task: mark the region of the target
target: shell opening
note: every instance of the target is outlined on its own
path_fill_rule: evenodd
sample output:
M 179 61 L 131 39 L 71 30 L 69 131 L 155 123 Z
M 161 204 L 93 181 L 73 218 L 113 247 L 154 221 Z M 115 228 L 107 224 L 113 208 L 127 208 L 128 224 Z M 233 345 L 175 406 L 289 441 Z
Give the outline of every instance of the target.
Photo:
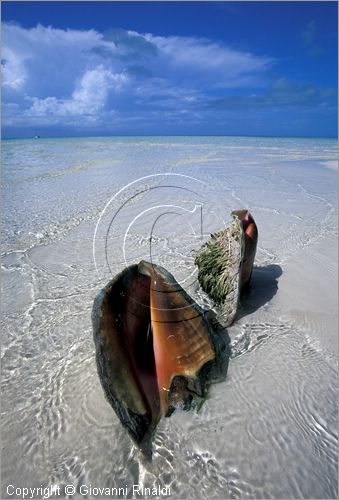
M 142 393 L 153 415 L 159 411 L 159 398 L 153 344 L 153 334 L 150 310 L 150 277 L 143 274 L 137 273 L 136 277 L 130 284 L 125 297 L 125 302 L 124 313 L 122 313 L 123 323 L 123 332 L 121 337 L 125 345 L 132 369 L 135 375 L 135 379 L 139 385 Z

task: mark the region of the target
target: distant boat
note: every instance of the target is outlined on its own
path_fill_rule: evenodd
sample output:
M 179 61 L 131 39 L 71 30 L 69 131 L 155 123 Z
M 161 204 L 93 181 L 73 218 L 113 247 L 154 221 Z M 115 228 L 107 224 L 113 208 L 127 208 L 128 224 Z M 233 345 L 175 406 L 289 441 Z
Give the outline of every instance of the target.
M 39 135 L 35 135 L 34 138 L 34 139 L 38 139 L 41 137 Z

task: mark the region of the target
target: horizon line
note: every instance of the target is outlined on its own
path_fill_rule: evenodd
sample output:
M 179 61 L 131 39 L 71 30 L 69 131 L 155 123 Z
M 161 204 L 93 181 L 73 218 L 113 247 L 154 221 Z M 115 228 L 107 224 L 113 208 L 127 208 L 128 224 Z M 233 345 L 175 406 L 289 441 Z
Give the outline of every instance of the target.
M 12 140 L 24 140 L 59 139 L 81 139 L 88 138 L 86 139 L 101 138 L 120 138 L 137 137 L 141 138 L 152 137 L 162 138 L 169 137 L 217 137 L 250 138 L 265 138 L 298 139 L 338 139 L 338 135 L 321 136 L 313 135 L 259 135 L 237 134 L 234 135 L 230 134 L 115 134 L 100 134 L 98 135 L 72 135 L 58 136 L 54 135 L 48 136 L 42 136 L 34 137 L 36 136 L 24 137 L 17 136 L 11 137 L 1 137 L 1 141 Z

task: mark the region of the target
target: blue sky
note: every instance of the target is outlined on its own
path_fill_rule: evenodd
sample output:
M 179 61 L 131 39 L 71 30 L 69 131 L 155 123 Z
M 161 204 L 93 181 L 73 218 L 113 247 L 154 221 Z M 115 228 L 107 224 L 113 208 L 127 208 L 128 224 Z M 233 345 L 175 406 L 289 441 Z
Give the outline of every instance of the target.
M 2 128 L 4 137 L 30 137 L 36 133 L 43 136 L 118 135 L 232 135 L 273 136 L 337 136 L 337 2 L 97 2 L 4 2 L 2 6 Z

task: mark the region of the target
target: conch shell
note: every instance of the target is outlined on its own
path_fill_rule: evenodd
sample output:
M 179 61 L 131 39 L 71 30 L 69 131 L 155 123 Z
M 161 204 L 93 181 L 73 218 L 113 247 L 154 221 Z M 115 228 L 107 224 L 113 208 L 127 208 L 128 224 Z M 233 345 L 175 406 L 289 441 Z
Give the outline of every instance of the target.
M 132 265 L 121 272 L 99 293 L 94 302 L 92 317 L 98 372 L 106 397 L 133 439 L 144 452 L 155 428 L 162 415 L 168 415 L 178 406 L 187 409 L 199 405 L 204 399 L 208 385 L 220 377 L 222 353 L 226 349 L 222 339 L 217 337 L 201 308 L 195 303 L 176 281 L 172 275 L 163 268 L 142 260 L 138 265 Z
M 237 312 L 241 292 L 249 288 L 253 265 L 256 251 L 258 235 L 257 227 L 253 218 L 247 209 L 232 211 L 233 221 L 229 227 L 211 235 L 211 239 L 200 248 L 195 254 L 195 262 L 198 267 L 198 279 L 202 288 L 216 304 L 218 321 L 222 326 L 227 327 L 233 322 Z

